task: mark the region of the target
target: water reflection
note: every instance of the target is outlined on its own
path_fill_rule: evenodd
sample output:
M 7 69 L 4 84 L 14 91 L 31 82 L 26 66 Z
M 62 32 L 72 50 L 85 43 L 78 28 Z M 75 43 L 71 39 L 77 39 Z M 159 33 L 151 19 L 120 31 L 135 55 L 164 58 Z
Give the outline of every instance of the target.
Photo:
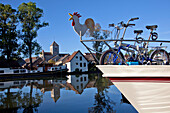
M 122 101 L 123 98 L 120 92 L 115 88 L 110 80 L 106 78 L 102 78 L 101 75 L 90 75 L 84 74 L 82 75 L 69 75 L 65 77 L 49 78 L 44 78 L 37 80 L 35 78 L 31 80 L 20 80 L 0 82 L 0 112 L 36 112 L 90 112 L 88 113 L 96 112 L 94 113 L 107 112 L 116 113 L 120 111 L 116 104 L 120 105 L 126 102 Z M 133 107 L 130 105 L 128 107 L 136 112 Z M 113 93 L 117 94 L 116 97 Z M 110 89 L 113 88 L 112 90 Z
M 115 102 L 112 100 L 110 98 L 107 93 L 108 93 L 107 89 L 108 89 L 111 84 L 112 86 L 112 84 L 108 79 L 104 78 L 101 77 L 101 76 L 97 76 L 99 77 L 96 79 L 95 85 L 97 89 L 97 93 L 95 95 L 95 100 L 94 107 L 89 108 L 89 113 L 98 113 L 107 112 L 116 113 L 116 109 L 115 111 L 114 108 Z
M 37 93 L 33 94 L 33 83 L 35 82 L 29 82 L 24 80 L 22 81 L 15 81 L 1 82 L 0 91 L 1 89 L 0 98 L 0 108 L 1 112 L 15 112 L 22 107 L 24 109 L 23 112 L 30 112 L 37 111 L 37 107 L 39 107 L 39 104 L 42 103 L 42 94 Z M 30 90 L 31 91 L 27 92 L 20 90 L 26 85 L 27 85 L 30 84 Z
M 76 92 L 77 94 L 81 94 L 86 87 L 89 81 L 88 78 L 88 74 L 83 74 L 81 75 L 70 75 L 66 76 L 68 77 L 67 83 L 67 87 L 68 87 L 72 90 Z

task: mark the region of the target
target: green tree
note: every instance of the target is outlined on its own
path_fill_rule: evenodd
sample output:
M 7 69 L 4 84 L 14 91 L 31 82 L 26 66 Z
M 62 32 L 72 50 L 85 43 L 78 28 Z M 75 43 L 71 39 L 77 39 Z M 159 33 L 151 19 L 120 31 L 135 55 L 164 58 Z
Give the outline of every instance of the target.
M 96 23 L 94 32 L 93 33 L 92 35 L 89 31 L 88 33 L 87 31 L 86 36 L 90 36 L 93 37 L 92 40 L 102 40 L 107 39 L 110 33 L 110 31 L 106 30 L 102 30 L 100 24 Z M 105 47 L 106 47 L 104 42 L 103 41 L 101 42 L 97 41 L 93 41 L 92 44 L 93 49 L 96 51 L 96 58 L 99 59 L 101 54 L 99 53 L 102 53 L 104 51 Z
M 19 5 L 18 9 L 19 13 L 19 19 L 22 26 L 22 31 L 21 36 L 23 40 L 23 42 L 22 46 L 20 50 L 22 51 L 25 56 L 29 56 L 31 69 L 32 69 L 32 55 L 33 53 L 37 54 L 40 53 L 41 48 L 39 44 L 38 44 L 36 39 L 37 35 L 37 32 L 39 29 L 48 25 L 49 24 L 45 22 L 41 22 L 40 19 L 43 15 L 43 10 L 37 7 L 36 4 L 37 3 L 30 2 L 28 3 L 21 3 L 23 4 Z
M 18 20 L 16 10 L 14 9 L 9 5 L 0 4 L 0 42 L 1 56 L 5 56 L 6 57 L 8 61 L 13 58 L 17 57 L 18 55 L 17 51 L 19 46 L 18 42 L 19 38 L 17 37 L 17 33 L 18 33 L 16 29 L 18 24 Z

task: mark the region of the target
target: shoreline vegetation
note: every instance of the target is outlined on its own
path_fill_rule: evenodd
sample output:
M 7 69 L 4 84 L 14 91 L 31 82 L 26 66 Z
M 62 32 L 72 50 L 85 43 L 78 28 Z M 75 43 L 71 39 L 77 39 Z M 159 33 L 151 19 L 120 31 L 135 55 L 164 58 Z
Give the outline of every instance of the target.
M 38 8 L 36 5 L 36 3 L 30 2 L 26 3 L 23 3 L 19 5 L 17 9 L 13 9 L 11 5 L 9 4 L 5 5 L 1 3 L 0 4 L 0 20 L 1 18 L 0 25 L 0 61 L 2 60 L 6 60 L 9 62 L 15 60 L 15 61 L 20 58 L 25 57 L 29 57 L 30 61 L 30 67 L 31 71 L 33 69 L 32 62 L 32 55 L 36 55 L 40 54 L 41 48 L 40 44 L 37 42 L 38 30 L 49 25 L 50 24 L 46 22 L 42 22 L 41 19 L 42 18 L 44 14 L 42 9 Z M 7 67 L 11 67 L 11 66 L 7 64 Z

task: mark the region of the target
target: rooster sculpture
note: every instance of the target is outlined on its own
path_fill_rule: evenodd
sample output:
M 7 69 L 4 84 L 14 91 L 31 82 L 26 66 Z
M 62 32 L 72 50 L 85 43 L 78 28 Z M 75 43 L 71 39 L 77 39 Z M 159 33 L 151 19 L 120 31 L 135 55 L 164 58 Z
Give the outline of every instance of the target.
M 82 16 L 76 12 L 75 12 L 72 14 L 69 13 L 69 15 L 72 17 L 68 20 L 71 21 L 69 20 L 74 20 L 72 21 L 72 25 L 74 29 L 74 30 L 79 36 L 83 36 L 86 32 L 89 28 L 90 34 L 92 34 L 93 33 L 95 24 L 93 20 L 93 19 L 90 18 L 86 19 L 85 23 L 83 25 L 79 23 L 79 18 Z

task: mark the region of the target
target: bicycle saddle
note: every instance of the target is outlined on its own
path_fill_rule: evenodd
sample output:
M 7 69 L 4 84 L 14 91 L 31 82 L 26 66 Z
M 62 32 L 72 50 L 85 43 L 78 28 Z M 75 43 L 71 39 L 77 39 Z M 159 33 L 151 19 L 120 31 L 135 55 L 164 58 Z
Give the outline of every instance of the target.
M 134 30 L 134 33 L 138 33 L 139 34 L 143 33 L 143 30 Z
M 147 26 L 145 27 L 149 30 L 150 29 L 152 29 L 152 30 L 157 28 L 159 26 L 155 25 L 151 25 L 153 26 Z

